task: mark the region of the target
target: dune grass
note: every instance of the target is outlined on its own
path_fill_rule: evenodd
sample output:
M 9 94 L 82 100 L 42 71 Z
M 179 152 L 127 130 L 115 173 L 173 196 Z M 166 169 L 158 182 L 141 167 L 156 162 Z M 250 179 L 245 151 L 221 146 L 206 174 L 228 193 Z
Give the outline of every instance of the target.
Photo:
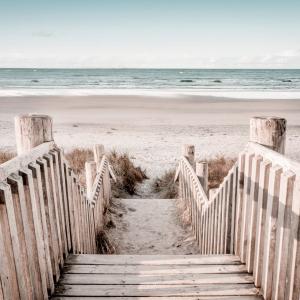
M 147 175 L 145 170 L 143 170 L 139 167 L 134 165 L 133 161 L 132 161 L 127 153 L 119 153 L 115 151 L 111 151 L 108 156 L 108 158 L 116 175 L 117 181 L 113 186 L 113 196 L 119 198 L 125 197 L 129 195 L 133 195 L 136 193 L 137 185 L 142 182 L 146 179 L 148 179 Z
M 216 188 L 220 185 L 227 174 L 234 164 L 237 159 L 230 158 L 223 156 L 218 156 L 214 158 L 207 160 L 208 164 L 208 185 L 209 189 Z M 176 169 L 171 169 L 164 172 L 161 176 L 154 179 L 151 186 L 153 193 L 156 193 L 158 198 L 167 198 L 171 199 L 173 198 L 177 198 L 178 194 L 178 184 L 173 182 L 174 180 Z
M 107 155 L 115 174 L 118 182 L 112 184 L 113 196 L 120 198 L 134 195 L 136 193 L 137 185 L 147 178 L 146 171 L 137 166 L 135 166 L 129 155 L 126 153 L 120 153 L 116 151 L 112 151 Z M 84 184 L 85 182 L 85 162 L 93 160 L 93 153 L 92 149 L 86 148 L 76 148 L 71 151 L 65 154 L 66 157 L 69 162 L 71 167 L 74 171 L 79 177 L 81 183 Z
M 207 161 L 208 163 L 208 185 L 209 189 L 216 188 L 220 185 L 236 161 L 236 159 L 226 157 L 222 155 L 223 156 L 218 156 L 214 158 Z
M 17 154 L 11 151 L 3 150 L 0 149 L 0 164 L 1 164 L 15 157 L 16 155 Z
M 152 191 L 157 194 L 158 199 L 159 198 L 166 199 L 172 199 L 177 197 L 178 193 L 178 183 L 175 183 L 174 181 L 176 169 L 171 169 L 166 171 L 165 171 L 161 177 L 156 177 L 153 181 L 151 185 Z

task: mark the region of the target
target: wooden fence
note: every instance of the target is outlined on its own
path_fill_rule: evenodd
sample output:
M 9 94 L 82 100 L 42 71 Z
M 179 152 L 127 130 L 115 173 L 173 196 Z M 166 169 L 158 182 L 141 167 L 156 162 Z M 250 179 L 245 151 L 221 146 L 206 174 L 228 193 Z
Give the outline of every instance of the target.
M 94 181 L 92 194 L 87 198 L 85 187 L 81 184 L 66 160 L 61 149 L 52 141 L 42 143 L 29 150 L 19 152 L 23 153 L 0 166 L 0 284 L 0 299 L 46 299 L 54 290 L 54 284 L 58 281 L 64 262 L 69 254 L 88 253 L 97 253 L 97 235 L 103 226 L 103 213 L 111 197 L 110 170 L 107 158 L 103 156 Z M 42 116 L 29 116 L 37 118 Z
M 180 160 L 177 175 L 179 182 L 180 198 L 189 209 L 191 222 L 201 254 L 237 254 L 246 266 L 249 273 L 253 274 L 255 285 L 260 288 L 264 299 L 288 299 L 299 300 L 300 294 L 300 164 L 288 159 L 277 151 L 284 151 L 284 138 L 280 144 L 273 129 L 280 128 L 280 135 L 285 136 L 281 126 L 273 127 L 268 124 L 264 134 L 269 130 L 270 138 L 256 136 L 252 133 L 256 141 L 268 141 L 277 143 L 263 145 L 250 141 L 244 150 L 239 155 L 238 161 L 232 168 L 214 195 L 209 199 L 203 190 L 189 157 L 183 156 Z M 259 118 L 259 128 L 261 129 L 262 118 Z M 256 134 L 262 132 L 254 128 Z

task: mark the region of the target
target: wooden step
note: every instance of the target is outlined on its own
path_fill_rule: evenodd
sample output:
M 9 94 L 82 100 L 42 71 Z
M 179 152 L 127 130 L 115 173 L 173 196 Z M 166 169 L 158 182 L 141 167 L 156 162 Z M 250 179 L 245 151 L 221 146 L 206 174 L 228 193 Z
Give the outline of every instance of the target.
M 120 265 L 118 264 L 127 265 L 226 265 L 230 264 L 231 265 L 240 264 L 240 260 L 238 256 L 230 255 L 99 255 L 95 254 L 95 255 L 84 254 L 82 255 L 72 255 L 67 259 L 66 264 L 76 264 L 83 265 L 87 264 L 94 265 Z
M 72 255 L 67 260 L 63 274 L 56 288 L 53 300 L 80 299 L 115 299 L 124 300 L 137 299 L 158 300 L 169 299 L 200 300 L 204 299 L 219 300 L 256 300 L 261 299 L 258 289 L 254 286 L 252 276 L 247 273 L 244 265 L 240 263 L 238 257 L 229 255 L 209 255 L 205 256 L 195 255 Z

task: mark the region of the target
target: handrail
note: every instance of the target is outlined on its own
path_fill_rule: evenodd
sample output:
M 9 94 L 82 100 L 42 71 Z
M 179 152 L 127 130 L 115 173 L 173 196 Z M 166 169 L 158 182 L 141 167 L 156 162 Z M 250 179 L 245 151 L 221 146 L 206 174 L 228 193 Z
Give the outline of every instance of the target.
M 31 162 L 42 156 L 46 153 L 55 148 L 56 146 L 54 142 L 48 142 L 40 145 L 34 148 L 29 152 L 25 154 L 18 156 L 0 165 L 0 181 L 2 181 L 6 179 L 9 175 L 15 172 L 16 172 L 23 167 L 25 167 Z
M 292 160 L 281 154 L 273 150 L 259 144 L 252 142 L 248 142 L 247 147 L 246 145 L 245 151 L 255 153 L 256 155 L 260 155 L 264 157 L 264 159 L 267 159 L 274 164 L 280 165 L 284 170 L 290 170 L 294 172 L 295 173 L 299 173 L 300 175 L 300 163 L 297 162 Z
M 209 201 L 207 196 L 195 172 L 187 159 L 183 156 L 182 158 L 181 156 L 181 162 L 182 162 L 184 167 L 188 172 L 192 179 L 192 181 L 196 189 L 199 194 L 201 203 L 204 203 Z
M 199 198 L 197 192 L 200 183 L 193 168 L 186 159 L 181 159 L 175 176 L 179 178 L 179 196 L 188 208 L 190 212 L 190 218 L 192 226 L 201 254 L 222 254 L 229 253 L 238 255 L 248 270 L 253 276 L 256 287 L 260 287 L 264 299 L 298 299 L 300 294 L 300 240 L 299 236 L 300 228 L 300 164 L 264 146 L 255 143 L 249 142 L 244 151 L 239 154 L 239 158 L 222 182 L 214 195 L 207 201 L 203 201 L 201 206 L 197 205 Z
M 54 291 L 54 285 L 60 277 L 60 271 L 66 259 L 70 253 L 77 254 L 81 253 L 89 254 L 97 253 L 97 234 L 102 230 L 104 221 L 104 214 L 111 198 L 110 176 L 114 176 L 107 159 L 104 155 L 95 183 L 95 189 L 93 195 L 93 201 L 87 198 L 85 187 L 79 181 L 77 176 L 70 167 L 64 156 L 63 151 L 52 142 L 47 142 L 36 147 L 26 154 L 16 157 L 0 166 L 0 294 L 6 299 L 47 299 Z
M 184 156 L 180 160 L 178 168 L 175 176 L 175 180 L 179 177 L 180 194 L 180 198 L 184 201 L 186 206 L 191 210 L 190 215 L 190 222 L 200 249 L 200 253 L 205 254 L 210 254 L 233 253 L 234 243 L 233 238 L 230 237 L 235 227 L 235 224 L 227 222 L 224 218 L 233 214 L 232 209 L 235 208 L 236 194 L 233 190 L 235 189 L 237 180 L 236 171 L 237 173 L 237 163 L 233 166 L 225 178 L 212 198 L 209 200 L 193 168 L 189 162 Z M 225 193 L 225 188 L 227 194 L 227 190 L 231 189 L 230 196 L 229 198 Z M 215 217 L 218 213 L 222 213 L 222 217 L 218 218 Z M 196 191 L 196 193 L 192 193 L 188 191 Z M 202 204 L 199 207 L 198 203 Z

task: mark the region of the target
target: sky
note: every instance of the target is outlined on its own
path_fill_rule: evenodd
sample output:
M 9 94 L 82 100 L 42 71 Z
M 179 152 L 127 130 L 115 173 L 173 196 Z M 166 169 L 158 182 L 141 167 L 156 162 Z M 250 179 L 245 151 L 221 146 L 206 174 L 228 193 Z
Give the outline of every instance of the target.
M 65 68 L 300 68 L 300 0 L 205 0 L 106 0 L 0 0 L 0 67 Z

